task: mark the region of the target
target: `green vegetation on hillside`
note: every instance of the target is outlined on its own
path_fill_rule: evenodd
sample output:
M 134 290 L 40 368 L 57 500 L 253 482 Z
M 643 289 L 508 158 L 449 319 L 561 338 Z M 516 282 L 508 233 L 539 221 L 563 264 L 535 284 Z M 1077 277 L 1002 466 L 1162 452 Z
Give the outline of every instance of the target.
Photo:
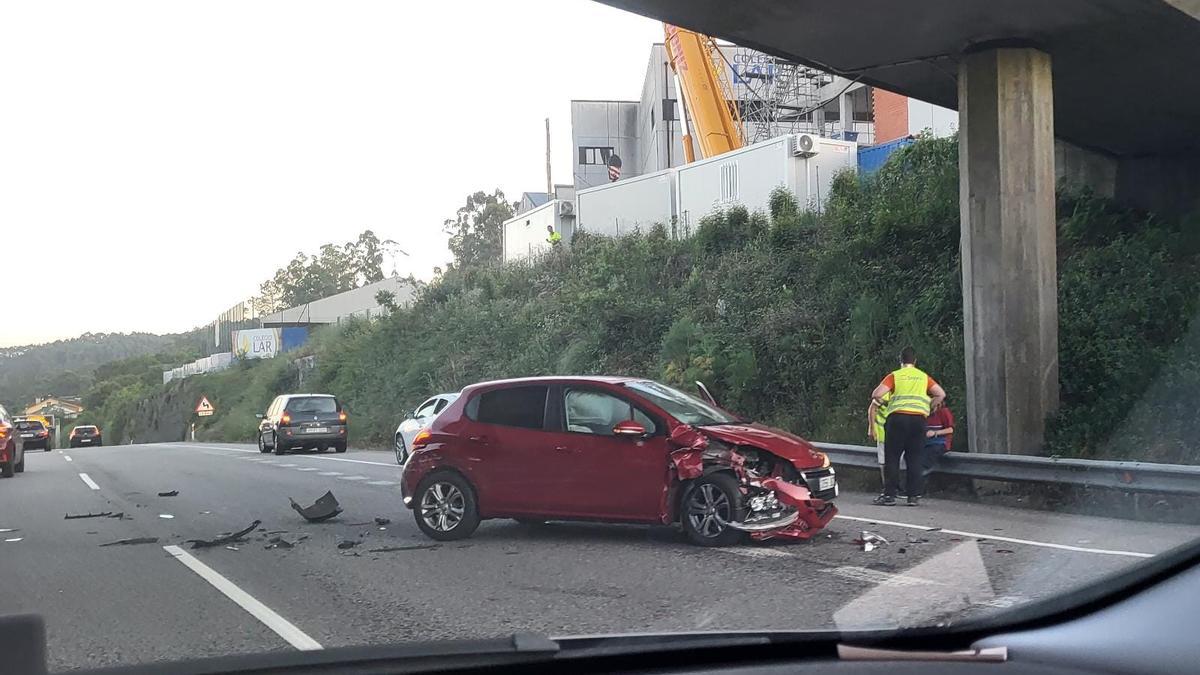
M 775 194 L 768 215 L 735 208 L 706 219 L 690 239 L 672 240 L 662 228 L 613 240 L 580 233 L 571 246 L 523 264 L 456 264 L 422 292 L 418 302 L 383 319 L 326 330 L 307 349 L 319 364 L 303 387 L 336 394 L 350 406 L 355 440 L 386 444 L 400 417 L 426 396 L 485 379 L 541 374 L 604 373 L 653 377 L 688 387 L 704 379 L 727 406 L 747 416 L 822 440 L 864 442 L 866 397 L 906 343 L 916 346 L 921 365 L 942 382 L 960 419 L 958 448 L 965 449 L 965 409 L 956 142 L 928 139 L 897 152 L 882 170 L 869 177 L 838 176 L 823 214 L 803 212 L 785 192 Z M 1190 402 L 1200 390 L 1200 338 L 1188 332 L 1200 297 L 1200 222 L 1175 223 L 1124 211 L 1089 195 L 1062 195 L 1059 205 L 1061 413 L 1052 421 L 1047 453 L 1195 462 Z M 187 381 L 192 394 L 210 390 L 223 398 L 216 417 L 201 423 L 201 437 L 244 440 L 252 438 L 255 418 L 274 394 L 296 388 L 297 370 L 282 359 Z
M 270 313 L 297 306 L 384 279 L 383 265 L 385 248 L 396 243 L 390 240 L 380 241 L 372 230 L 365 230 L 354 240 L 341 245 L 325 244 L 317 254 L 310 256 L 301 251 L 285 266 L 276 271 L 274 276 L 260 285 L 260 294 L 254 301 L 260 313 Z
M 79 337 L 45 344 L 0 348 L 0 402 L 11 410 L 20 410 L 32 403 L 35 397 L 48 395 L 67 396 L 81 396 L 93 382 L 93 370 L 104 364 L 123 359 L 173 349 L 188 353 L 189 334 L 164 336 L 142 333 L 120 334 L 97 334 L 87 333 Z

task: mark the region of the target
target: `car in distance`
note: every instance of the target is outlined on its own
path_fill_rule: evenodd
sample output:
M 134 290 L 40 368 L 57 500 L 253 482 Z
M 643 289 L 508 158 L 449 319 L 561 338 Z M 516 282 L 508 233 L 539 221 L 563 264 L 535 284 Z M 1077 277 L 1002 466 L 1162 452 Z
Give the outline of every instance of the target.
M 346 452 L 348 439 L 348 414 L 335 396 L 324 394 L 290 394 L 277 396 L 264 413 L 256 416 L 260 419 L 257 443 L 261 453 L 274 452 L 277 456 L 293 450 L 314 450 L 323 451 L 332 448 L 336 453 Z
M 4 407 L 0 405 L 0 477 L 12 477 L 16 473 L 24 473 L 24 441 L 16 431 L 16 426 L 12 418 Z
M 80 425 L 74 427 L 69 434 L 69 447 L 76 448 L 88 446 L 102 446 L 102 434 L 100 429 L 94 425 Z
M 421 403 L 397 428 L 394 435 L 394 447 L 397 464 L 403 465 L 407 460 L 412 442 L 418 432 L 426 427 L 451 403 L 459 397 L 459 393 L 446 393 L 433 396 Z
M 38 420 L 26 419 L 19 419 L 14 422 L 15 431 L 23 441 L 25 450 L 38 449 L 45 451 L 51 451 L 50 431 L 44 423 Z
M 808 539 L 834 518 L 838 484 L 828 458 L 800 437 L 781 430 L 741 420 L 713 404 L 654 381 L 631 377 L 529 377 L 471 385 L 414 439 L 402 476 L 402 497 L 423 533 L 436 540 L 452 540 L 469 536 L 484 518 L 513 518 L 520 521 L 573 520 L 666 524 L 679 523 L 690 542 L 705 546 L 726 546 L 745 539 Z

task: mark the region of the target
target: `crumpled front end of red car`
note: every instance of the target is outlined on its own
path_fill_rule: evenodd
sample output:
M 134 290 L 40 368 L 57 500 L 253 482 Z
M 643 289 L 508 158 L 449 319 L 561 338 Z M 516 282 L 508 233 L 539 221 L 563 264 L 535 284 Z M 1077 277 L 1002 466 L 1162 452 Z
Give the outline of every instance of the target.
M 813 498 L 808 488 L 776 478 L 768 478 L 757 482 L 762 489 L 769 491 L 779 504 L 795 509 L 790 512 L 796 516 L 791 523 L 770 529 L 751 531 L 750 537 L 758 541 L 772 539 L 806 540 L 812 537 L 827 525 L 837 513 L 837 508 L 833 503 L 822 499 Z M 750 487 L 755 487 L 753 480 Z M 750 501 L 753 507 L 753 497 Z
M 732 445 L 709 437 L 689 427 L 673 435 L 672 441 L 678 448 L 672 456 L 678 478 L 682 480 L 695 479 L 713 470 L 728 471 L 737 477 L 744 501 L 743 519 L 728 523 L 730 527 L 746 532 L 755 541 L 774 539 L 805 540 L 814 536 L 830 522 L 838 512 L 832 501 L 815 497 L 805 483 L 805 474 L 786 461 L 758 448 Z M 837 490 L 834 486 L 823 493 L 836 495 Z M 832 476 L 832 470 L 820 469 Z

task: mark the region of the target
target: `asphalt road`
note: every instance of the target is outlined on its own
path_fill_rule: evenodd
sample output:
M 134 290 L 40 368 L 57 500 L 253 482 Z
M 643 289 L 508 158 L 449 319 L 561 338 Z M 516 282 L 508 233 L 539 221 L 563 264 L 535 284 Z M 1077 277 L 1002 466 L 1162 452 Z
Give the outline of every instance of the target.
M 847 494 L 838 502 L 843 514 L 811 542 L 714 549 L 693 548 L 674 528 L 562 523 L 533 528 L 506 521 L 486 521 L 469 540 L 439 545 L 423 537 L 399 499 L 399 469 L 389 453 L 374 451 L 277 457 L 238 445 L 160 444 L 29 453 L 26 473 L 0 482 L 0 613 L 35 612 L 47 618 L 51 667 L 58 670 L 213 655 L 445 638 L 487 637 L 529 631 L 555 635 L 658 631 L 771 628 L 805 629 L 946 623 L 1063 591 L 1200 536 L 1200 527 L 1156 524 L 930 500 L 919 509 L 871 507 L 868 495 Z M 323 524 L 307 524 L 289 507 L 288 496 L 307 504 L 332 489 L 345 512 Z M 263 522 L 245 543 L 194 550 L 185 542 L 243 529 L 256 519 Z M 891 544 L 869 553 L 853 542 L 865 528 L 884 536 Z M 124 517 L 64 519 L 64 514 L 125 513 Z M 274 535 L 296 544 L 293 548 L 267 548 Z M 109 545 L 129 538 L 154 542 Z

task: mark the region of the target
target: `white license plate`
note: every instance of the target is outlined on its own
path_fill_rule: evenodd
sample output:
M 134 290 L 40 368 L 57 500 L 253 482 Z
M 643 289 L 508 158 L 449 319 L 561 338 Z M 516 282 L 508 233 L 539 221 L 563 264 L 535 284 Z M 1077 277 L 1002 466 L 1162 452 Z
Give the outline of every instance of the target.
M 21 436 L 23 438 L 34 438 L 36 434 L 32 433 L 22 433 Z
M 84 438 L 79 442 L 84 443 L 89 443 L 93 441 L 89 438 Z
M 310 427 L 304 429 L 304 433 L 329 433 L 329 428 L 325 427 Z
M 818 491 L 825 491 L 834 488 L 836 483 L 836 476 L 826 476 L 824 477 L 820 477 L 818 481 Z

